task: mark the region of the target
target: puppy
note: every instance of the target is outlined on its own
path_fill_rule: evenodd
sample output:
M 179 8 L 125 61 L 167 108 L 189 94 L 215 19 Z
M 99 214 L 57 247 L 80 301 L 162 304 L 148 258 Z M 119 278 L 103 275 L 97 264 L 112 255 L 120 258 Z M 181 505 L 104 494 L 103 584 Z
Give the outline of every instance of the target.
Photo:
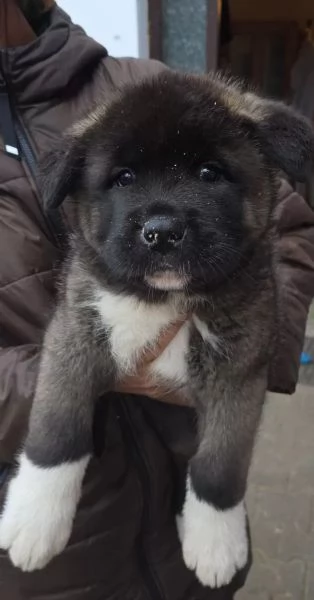
M 127 373 L 134 373 L 143 353 L 173 321 L 189 316 L 172 342 L 150 368 L 155 380 L 188 396 L 194 403 L 198 418 L 198 448 L 190 462 L 186 481 L 186 498 L 177 522 L 185 563 L 205 586 L 218 587 L 230 582 L 237 570 L 246 565 L 248 550 L 244 496 L 251 455 L 265 397 L 268 367 L 278 320 L 275 259 L 275 229 L 273 218 L 276 195 L 276 170 L 281 169 L 295 179 L 303 179 L 313 164 L 314 138 L 309 124 L 281 103 L 265 101 L 218 77 L 192 76 L 168 72 L 120 91 L 110 104 L 73 128 L 63 139 L 58 151 L 47 158 L 43 176 L 46 207 L 57 207 L 67 195 L 73 198 L 77 222 L 64 272 L 62 289 L 55 312 L 45 336 L 36 392 L 30 418 L 29 429 L 16 474 L 11 481 L 0 525 L 0 546 L 8 550 L 13 563 L 26 571 L 42 568 L 67 545 L 80 495 L 84 474 L 93 451 L 92 428 L 95 400 Z

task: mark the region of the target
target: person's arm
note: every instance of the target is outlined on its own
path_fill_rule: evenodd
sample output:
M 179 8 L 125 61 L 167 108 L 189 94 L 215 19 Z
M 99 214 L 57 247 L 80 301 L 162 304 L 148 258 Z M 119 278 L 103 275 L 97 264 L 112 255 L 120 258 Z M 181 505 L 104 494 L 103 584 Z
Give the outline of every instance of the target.
M 268 387 L 269 391 L 292 394 L 296 387 L 309 307 L 314 295 L 314 212 L 300 195 L 294 191 L 287 181 L 282 179 L 278 194 L 278 221 L 280 237 L 279 242 L 279 261 L 278 275 L 281 281 L 282 289 L 280 304 L 280 325 L 277 343 L 274 356 L 269 373 L 269 380 Z
M 1 153 L 0 158 L 0 348 L 0 466 L 12 462 L 23 441 L 27 427 L 29 413 L 35 387 L 39 355 L 44 332 L 54 303 L 55 289 L 55 274 L 52 269 L 59 257 L 59 253 L 49 236 L 46 224 L 38 201 L 35 196 L 19 162 Z
M 26 431 L 31 404 L 34 391 L 37 370 L 39 350 L 38 346 L 30 344 L 8 347 L 0 347 L 0 465 L 11 463 L 17 450 L 20 446 Z
M 36 227 L 30 225 L 29 230 L 17 230 L 16 235 L 12 228 L 8 236 L 0 227 L 0 375 L 0 464 L 12 462 L 23 441 L 26 432 L 31 404 L 35 388 L 41 343 L 54 301 L 54 277 L 49 252 L 43 259 L 46 239 L 42 236 L 33 236 Z M 5 253 L 2 242 L 6 238 L 7 250 Z M 16 211 L 16 223 L 18 223 L 20 214 Z M 42 271 L 43 260 L 48 268 Z M 27 237 L 34 242 L 34 246 L 28 242 Z M 40 248 L 35 250 L 36 242 Z

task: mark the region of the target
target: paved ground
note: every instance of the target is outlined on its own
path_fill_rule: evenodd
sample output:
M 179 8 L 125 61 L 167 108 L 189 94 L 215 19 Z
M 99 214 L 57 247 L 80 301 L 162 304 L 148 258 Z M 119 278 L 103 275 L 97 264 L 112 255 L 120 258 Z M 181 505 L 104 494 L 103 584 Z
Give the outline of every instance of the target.
M 254 556 L 254 565 L 244 591 L 237 595 L 237 600 L 314 600 L 314 386 L 301 384 L 293 397 L 270 394 L 258 443 L 256 448 L 254 464 L 251 471 L 248 498 L 248 505 L 252 528 Z M 307 367 L 314 371 L 314 367 Z

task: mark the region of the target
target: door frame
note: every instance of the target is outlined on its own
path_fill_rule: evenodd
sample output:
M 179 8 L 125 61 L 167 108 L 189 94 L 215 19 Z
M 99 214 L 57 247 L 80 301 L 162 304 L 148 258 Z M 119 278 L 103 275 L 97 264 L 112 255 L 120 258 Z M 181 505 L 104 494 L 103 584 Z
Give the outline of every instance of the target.
M 222 0 L 207 0 L 206 36 L 206 71 L 216 70 L 218 61 L 219 31 L 220 27 L 221 7 Z M 162 61 L 163 59 L 163 27 L 162 0 L 148 0 L 149 39 L 149 44 L 150 58 L 156 59 Z

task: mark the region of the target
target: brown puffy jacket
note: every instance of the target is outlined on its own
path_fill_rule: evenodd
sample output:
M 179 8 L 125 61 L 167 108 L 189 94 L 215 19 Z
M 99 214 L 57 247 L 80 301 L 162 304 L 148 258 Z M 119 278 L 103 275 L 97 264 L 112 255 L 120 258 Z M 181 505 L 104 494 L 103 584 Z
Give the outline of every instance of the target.
M 58 264 L 62 256 L 61 223 L 45 216 L 35 181 L 36 164 L 39 158 L 74 120 L 105 99 L 122 82 L 133 81 L 164 68 L 158 62 L 137 60 L 115 60 L 100 46 L 90 39 L 56 7 L 52 13 L 50 26 L 42 36 L 22 47 L 1 51 L 0 85 L 7 84 L 22 161 L 0 152 L 0 462 L 11 464 L 24 434 L 34 389 L 38 357 L 44 329 L 54 302 Z M 193 432 L 192 410 L 169 406 L 147 399 L 112 395 L 99 405 L 95 420 L 95 456 L 88 471 L 72 537 L 66 551 L 43 570 L 27 575 L 13 568 L 5 555 L 0 555 L 0 600 L 224 600 L 233 598 L 233 590 L 242 583 L 243 573 L 228 588 L 213 592 L 200 586 L 183 564 L 174 518 Z M 285 318 L 270 379 L 270 388 L 291 392 L 295 387 L 308 307 L 314 288 L 314 215 L 300 196 L 284 182 L 280 190 L 281 272 L 286 288 L 282 308 Z M 180 439 L 170 436 L 180 430 Z M 63 213 L 63 224 L 67 225 L 67 215 Z

